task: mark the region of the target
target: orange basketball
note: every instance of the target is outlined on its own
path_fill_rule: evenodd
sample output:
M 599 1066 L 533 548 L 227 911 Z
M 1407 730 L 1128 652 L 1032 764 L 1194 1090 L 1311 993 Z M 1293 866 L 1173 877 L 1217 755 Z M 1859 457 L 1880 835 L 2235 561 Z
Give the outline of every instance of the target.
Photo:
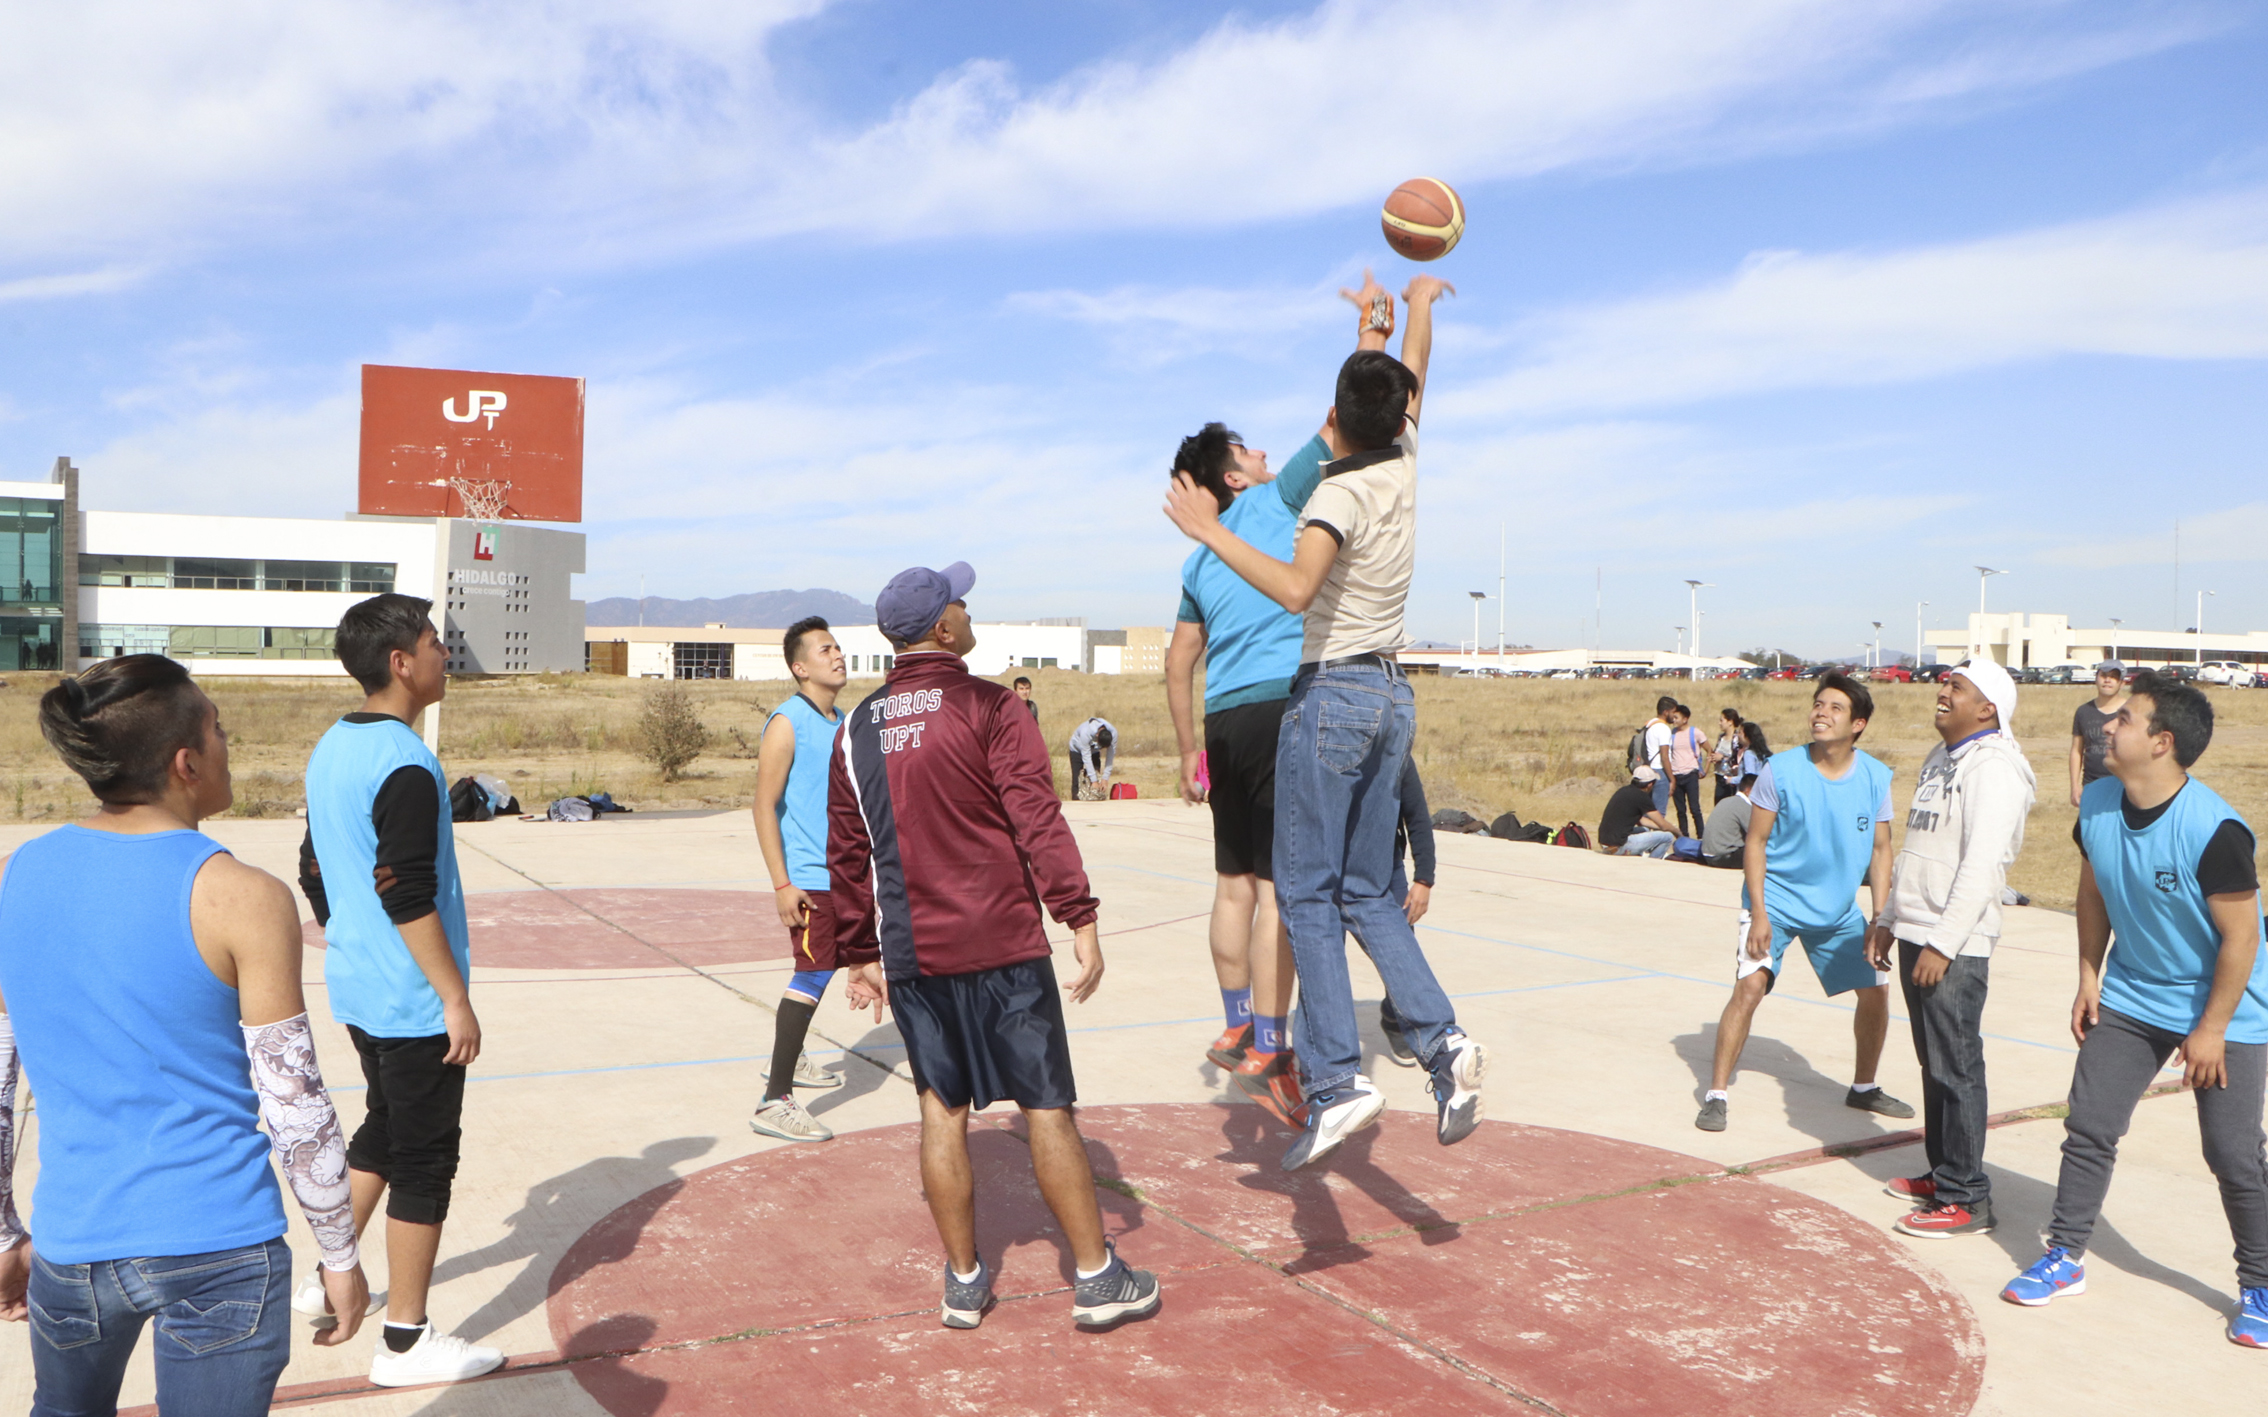
M 1445 183 L 1433 178 L 1419 178 L 1404 182 L 1391 193 L 1382 210 L 1382 226 L 1386 241 L 1399 254 L 1414 261 L 1430 261 L 1446 254 L 1456 246 L 1464 230 L 1464 211 L 1458 195 Z

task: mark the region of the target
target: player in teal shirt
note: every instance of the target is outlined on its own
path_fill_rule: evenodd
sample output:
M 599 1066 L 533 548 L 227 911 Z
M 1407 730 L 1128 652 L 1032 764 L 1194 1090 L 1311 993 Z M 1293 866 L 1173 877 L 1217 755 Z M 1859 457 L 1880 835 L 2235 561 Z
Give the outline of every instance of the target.
M 1701 1130 L 1722 1131 L 1726 1124 L 1730 1085 L 1758 1005 L 1774 985 L 1789 944 L 1799 940 L 1822 986 L 1830 996 L 1856 991 L 1854 1080 L 1845 1105 L 1891 1117 L 1912 1118 L 1915 1109 L 1881 1090 L 1875 1079 L 1888 1028 L 1888 978 L 1866 956 L 1867 919 L 1854 904 L 1862 880 L 1870 889 L 1875 916 L 1887 903 L 1890 880 L 1891 769 L 1855 746 L 1873 712 L 1872 696 L 1864 686 L 1838 671 L 1821 677 L 1812 704 L 1809 745 L 1773 755 L 1752 790 L 1734 991 L 1719 1021 L 1711 1084 L 1695 1122 Z
M 1274 764 L 1284 706 L 1300 662 L 1303 621 L 1251 586 L 1208 549 L 1198 548 L 1184 563 L 1180 604 L 1167 660 L 1167 697 L 1181 752 L 1183 797 L 1212 807 L 1216 861 L 1216 894 L 1209 937 L 1226 1026 L 1206 1055 L 1245 1092 L 1280 1118 L 1296 1122 L 1301 1100 L 1287 1026 L 1294 977 L 1288 939 L 1276 910 L 1273 888 Z M 1222 524 L 1268 555 L 1290 561 L 1299 512 L 1319 483 L 1328 448 L 1319 434 L 1309 439 L 1279 474 L 1270 472 L 1266 455 L 1217 422 L 1182 442 L 1174 467 L 1195 477 L 1220 500 Z M 1191 691 L 1200 660 L 1205 680 L 1202 760 Z M 1206 763 L 1207 785 L 1199 785 L 1199 761 Z

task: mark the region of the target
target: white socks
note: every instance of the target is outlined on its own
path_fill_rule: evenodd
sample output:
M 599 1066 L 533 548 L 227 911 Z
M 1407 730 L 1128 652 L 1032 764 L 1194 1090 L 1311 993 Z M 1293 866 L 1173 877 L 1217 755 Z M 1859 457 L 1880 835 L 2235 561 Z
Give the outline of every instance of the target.
M 1729 1101 L 1729 1095 L 1725 1090 L 1717 1089 L 1712 1089 L 1705 1093 L 1704 1101 Z
M 1865 1093 L 1879 1090 L 1879 1082 L 1857 1083 L 1853 1082 L 1851 1090 L 1854 1092 Z
M 965 1284 L 973 1283 L 983 1274 L 983 1267 L 980 1260 L 979 1267 L 964 1275 L 956 1271 L 952 1275 L 957 1282 Z

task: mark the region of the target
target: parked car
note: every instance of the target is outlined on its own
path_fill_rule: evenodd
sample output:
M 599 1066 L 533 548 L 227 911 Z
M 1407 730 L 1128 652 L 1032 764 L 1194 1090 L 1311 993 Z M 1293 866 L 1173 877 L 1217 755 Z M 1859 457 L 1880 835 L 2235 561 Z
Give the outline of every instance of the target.
M 2068 685 L 2075 682 L 2075 678 L 2081 666 L 2067 665 L 2041 666 L 2039 682 L 2044 684 L 2061 685 Z
M 1797 666 L 1781 666 L 1765 672 L 1762 676 L 1768 680 L 1793 680 L 1802 676 L 1802 669 Z
M 1881 665 L 1872 670 L 1869 676 L 1873 682 L 1911 683 L 1914 677 L 1911 670 L 1902 665 Z
M 1932 684 L 1942 683 L 1945 678 L 1956 666 L 1945 663 L 1933 663 L 1915 668 L 1912 673 L 1912 682 Z
M 2213 660 L 2194 667 L 2197 682 L 2230 687 L 2252 687 L 2255 675 L 2251 668 L 2233 660 Z

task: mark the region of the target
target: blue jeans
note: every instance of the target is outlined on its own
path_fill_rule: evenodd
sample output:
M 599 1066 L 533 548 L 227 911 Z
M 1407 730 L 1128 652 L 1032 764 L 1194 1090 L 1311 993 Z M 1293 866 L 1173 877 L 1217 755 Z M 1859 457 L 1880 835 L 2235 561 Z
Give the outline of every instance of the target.
M 1279 739 L 1276 770 L 1275 891 L 1290 937 L 1301 996 L 1293 1031 L 1309 1097 L 1333 1091 L 1349 1083 L 1359 1070 L 1360 1045 L 1346 956 L 1346 934 L 1352 931 L 1375 965 L 1418 1057 L 1430 1067 L 1454 1018 L 1453 1008 L 1436 980 L 1391 889 L 1401 781 L 1414 732 L 1414 700 L 1407 679 L 1397 670 L 1366 664 L 1328 668 L 1305 667 L 1295 676 Z
M 291 1314 L 288 1303 L 292 1259 L 283 1239 L 238 1249 L 183 1256 L 125 1259 L 78 1265 L 53 1264 L 35 1253 L 28 1288 L 35 1388 L 31 1417 L 114 1417 L 125 1369 L 147 1320 L 156 1317 L 155 1370 L 158 1408 L 187 1417 L 251 1417 L 268 1412 L 275 1386 L 290 1356 Z
M 1648 785 L 1654 811 L 1658 814 L 1666 815 L 1669 809 L 1671 786 L 1669 779 L 1657 770 L 1655 778 Z
M 1666 831 L 1634 831 L 1615 854 L 1631 856 L 1647 855 L 1660 859 L 1669 855 L 1677 838 L 1674 833 Z

